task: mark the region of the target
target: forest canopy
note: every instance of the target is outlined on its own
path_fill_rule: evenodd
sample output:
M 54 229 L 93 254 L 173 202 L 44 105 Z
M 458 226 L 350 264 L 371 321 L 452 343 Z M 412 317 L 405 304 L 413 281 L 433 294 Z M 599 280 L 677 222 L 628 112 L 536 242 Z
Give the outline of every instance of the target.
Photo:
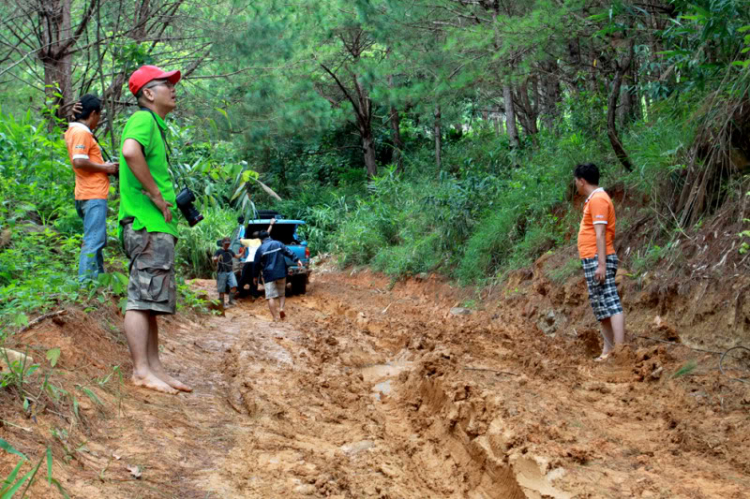
M 739 0 L 662 1 L 538 0 L 519 2 L 500 0 L 260 0 L 252 2 L 225 0 L 17 0 L 0 4 L 0 172 L 0 224 L 17 249 L 30 224 L 60 247 L 75 247 L 81 226 L 72 207 L 72 178 L 61 138 L 74 101 L 89 92 L 104 98 L 104 118 L 97 135 L 106 150 L 116 152 L 124 123 L 137 106 L 127 87 L 128 76 L 143 63 L 182 71 L 177 108 L 169 119 L 175 174 L 196 192 L 207 222 L 193 231 L 183 226 L 179 258 L 186 277 L 210 274 L 209 252 L 214 239 L 231 231 L 236 216 L 264 206 L 309 221 L 305 234 L 314 253 L 334 251 L 342 264 L 367 264 L 396 277 L 436 270 L 469 283 L 491 279 L 565 242 L 576 216 L 566 216 L 572 168 L 579 161 L 599 162 L 606 184 L 624 183 L 642 192 L 665 223 L 654 239 L 694 226 L 743 189 L 739 182 L 750 163 L 748 93 L 750 78 L 750 3 Z M 0 286 L 18 285 L 33 267 L 12 259 L 0 260 Z M 55 255 L 62 270 L 75 251 Z M 117 192 L 113 188 L 111 210 L 117 210 Z M 4 304 L 17 312 L 28 307 Z

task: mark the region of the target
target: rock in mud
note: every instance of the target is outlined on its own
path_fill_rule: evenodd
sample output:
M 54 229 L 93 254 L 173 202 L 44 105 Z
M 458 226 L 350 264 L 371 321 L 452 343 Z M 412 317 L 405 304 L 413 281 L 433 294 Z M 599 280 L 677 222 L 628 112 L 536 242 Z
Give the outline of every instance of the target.
M 317 490 L 315 486 L 316 485 L 308 484 L 300 484 L 302 485 L 298 485 L 295 489 L 295 493 L 296 492 L 301 495 L 310 496 L 316 494 Z
M 450 309 L 450 314 L 456 316 L 464 316 L 472 314 L 472 310 L 467 308 L 459 307 L 455 307 Z
M 551 309 L 543 316 L 545 317 L 540 318 L 537 324 L 538 328 L 546 335 L 551 335 L 555 333 L 558 329 L 562 318 L 557 316 L 553 309 Z
M 28 367 L 29 365 L 33 364 L 33 358 L 22 353 L 14 350 L 4 348 L 0 348 L 0 371 L 7 370 L 10 368 L 10 364 L 17 362 Z
M 340 447 L 343 452 L 350 457 L 354 456 L 371 448 L 375 445 L 373 441 L 369 440 L 364 440 L 362 441 L 356 442 L 344 445 Z

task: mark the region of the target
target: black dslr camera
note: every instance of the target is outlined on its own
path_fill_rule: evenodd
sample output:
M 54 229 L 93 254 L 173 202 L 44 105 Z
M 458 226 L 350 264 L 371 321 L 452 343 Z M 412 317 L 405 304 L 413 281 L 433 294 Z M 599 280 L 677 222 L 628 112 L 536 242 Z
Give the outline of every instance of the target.
M 176 204 L 188 222 L 189 226 L 192 227 L 205 218 L 201 215 L 193 204 L 196 199 L 191 190 L 185 187 L 176 195 Z

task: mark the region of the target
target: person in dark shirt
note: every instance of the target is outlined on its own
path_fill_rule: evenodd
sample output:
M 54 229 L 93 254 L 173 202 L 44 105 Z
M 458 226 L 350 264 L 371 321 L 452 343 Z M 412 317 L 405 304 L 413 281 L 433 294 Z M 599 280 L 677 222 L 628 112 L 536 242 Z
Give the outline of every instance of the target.
M 287 268 L 284 256 L 296 261 L 301 268 L 302 263 L 293 252 L 282 243 L 272 239 L 267 231 L 263 231 L 258 234 L 262 242 L 255 255 L 254 276 L 254 282 L 257 286 L 258 276 L 262 270 L 264 282 L 265 294 L 274 321 L 286 319 L 284 310 Z
M 249 294 L 253 299 L 260 297 L 260 292 L 257 283 L 253 283 L 256 251 L 259 246 L 247 247 L 244 249 L 245 253 L 243 260 L 243 265 L 238 288 L 238 297 L 243 298 Z M 270 235 L 276 221 L 276 219 L 272 218 L 268 227 L 266 230 Z M 259 239 L 260 231 L 256 231 L 249 235 L 250 239 Z M 244 226 L 242 231 L 244 235 Z
M 235 255 L 230 249 L 231 239 L 226 236 L 222 241 L 222 248 L 216 251 L 213 261 L 218 263 L 217 268 L 217 289 L 222 306 L 224 308 L 224 295 L 227 288 L 230 288 L 228 306 L 235 305 L 234 298 L 237 288 L 237 282 L 233 270 L 233 257 L 241 258 L 244 251 L 244 247 L 240 248 L 240 253 Z

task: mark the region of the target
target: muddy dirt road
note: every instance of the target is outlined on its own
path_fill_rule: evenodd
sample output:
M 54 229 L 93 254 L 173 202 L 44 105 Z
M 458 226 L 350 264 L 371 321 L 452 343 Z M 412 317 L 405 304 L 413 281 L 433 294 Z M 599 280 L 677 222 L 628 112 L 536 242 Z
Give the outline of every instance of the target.
M 591 361 L 592 338 L 582 334 L 546 335 L 524 319 L 523 303 L 494 299 L 478 309 L 450 309 L 463 299 L 459 291 L 433 280 L 399 284 L 390 290 L 387 280 L 366 273 L 353 275 L 324 270 L 316 274 L 307 295 L 287 299 L 288 321 L 271 324 L 265 301 L 245 301 L 222 316 L 191 322 L 178 319 L 165 324 L 163 362 L 196 389 L 194 393 L 172 396 L 151 393 L 125 385 L 100 384 L 96 391 L 105 407 L 81 400 L 84 423 L 68 446 L 82 445 L 68 465 L 55 462 L 55 472 L 73 497 L 88 498 L 494 498 L 750 498 L 750 392 L 744 384 L 728 382 L 716 369 L 716 356 L 650 343 L 637 343 L 604 366 Z M 70 378 L 104 366 L 83 366 L 87 342 L 69 340 L 81 328 L 71 324 L 38 332 L 26 340 L 46 345 L 68 341 L 61 362 Z M 112 362 L 130 366 L 121 342 L 101 354 Z M 689 357 L 699 366 L 685 376 L 673 376 Z M 24 433 L 7 426 L 2 435 L 19 436 Z M 213 290 L 213 280 L 194 284 Z M 47 495 L 46 484 L 33 489 Z

